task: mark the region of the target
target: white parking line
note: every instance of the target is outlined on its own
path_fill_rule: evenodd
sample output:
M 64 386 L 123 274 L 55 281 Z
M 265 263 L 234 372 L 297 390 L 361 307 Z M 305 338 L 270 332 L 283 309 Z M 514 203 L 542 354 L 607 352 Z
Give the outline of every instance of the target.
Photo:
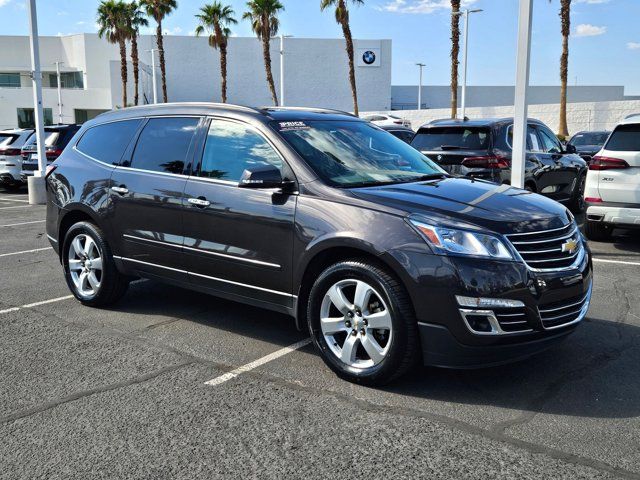
M 27 253 L 33 253 L 42 251 L 49 250 L 52 248 L 50 247 L 44 247 L 46 248 L 41 248 L 28 250 L 15 252 L 0 254 L 0 257 L 3 257 L 17 255 Z
M 10 201 L 17 202 L 28 203 L 29 201 L 25 199 L 9 198 L 4 197 L 0 197 L 0 201 L 7 201 L 12 202 Z
M 16 223 L 10 224 L 0 225 L 0 227 L 11 227 L 25 225 L 40 223 L 44 223 L 46 221 L 44 220 L 40 220 L 36 221 L 32 221 Z
M 207 385 L 214 386 L 221 384 L 238 376 L 243 373 L 247 372 L 301 348 L 311 343 L 311 338 L 307 338 L 307 339 L 300 341 L 276 351 L 252 362 L 237 368 L 231 371 L 204 383 Z
M 0 210 L 12 209 L 23 208 L 30 208 L 33 206 L 29 205 L 19 205 L 19 206 L 1 207 L 0 206 Z
M 69 299 L 75 297 L 72 295 L 63 296 L 47 300 L 23 305 L 18 307 L 14 307 L 3 310 L 0 310 L 0 314 L 12 312 L 47 304 L 61 301 Z
M 593 258 L 593 261 L 596 262 L 608 263 L 617 264 L 631 265 L 640 266 L 640 262 L 632 262 L 615 260 L 611 260 L 603 259 Z

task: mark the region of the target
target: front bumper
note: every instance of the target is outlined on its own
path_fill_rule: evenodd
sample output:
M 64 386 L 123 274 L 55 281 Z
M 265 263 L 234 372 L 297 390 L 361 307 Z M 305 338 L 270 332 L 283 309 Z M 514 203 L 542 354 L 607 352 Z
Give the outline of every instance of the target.
M 405 265 L 411 265 L 410 280 L 405 280 L 417 316 L 424 361 L 426 365 L 459 368 L 479 367 L 512 362 L 537 353 L 557 343 L 573 331 L 585 317 L 589 306 L 593 279 L 590 252 L 584 242 L 585 254 L 574 268 L 556 271 L 534 271 L 521 262 L 502 262 L 472 258 L 405 253 Z M 511 300 L 519 302 L 517 308 L 480 307 L 472 313 L 486 314 L 488 310 L 499 322 L 498 331 L 484 332 L 474 331 L 465 318 L 466 307 L 459 305 L 456 296 Z
M 640 227 L 640 205 L 636 204 L 626 204 L 614 202 L 600 202 L 598 203 L 588 203 L 586 214 L 588 221 L 601 222 L 613 225 L 618 225 L 626 227 Z

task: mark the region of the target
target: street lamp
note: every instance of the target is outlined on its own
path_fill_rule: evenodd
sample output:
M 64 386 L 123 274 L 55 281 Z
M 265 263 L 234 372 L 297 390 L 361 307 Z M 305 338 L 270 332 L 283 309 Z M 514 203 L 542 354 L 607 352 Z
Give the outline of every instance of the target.
M 467 67 L 468 51 L 469 14 L 474 13 L 478 13 L 484 11 L 481 9 L 474 9 L 472 10 L 466 9 L 463 11 L 455 12 L 451 15 L 458 16 L 464 16 L 465 29 L 464 36 L 463 59 L 463 70 L 462 89 L 461 110 L 461 114 L 463 120 L 465 118 L 466 100 Z
M 63 124 L 62 100 L 61 93 L 61 80 L 60 65 L 65 62 L 56 61 L 55 63 L 56 67 L 57 83 L 58 109 L 58 124 Z
M 426 65 L 422 63 L 415 63 L 417 64 L 415 65 L 419 67 L 419 77 L 418 98 L 418 110 L 422 110 L 422 87 L 423 73 L 423 69 Z
M 285 105 L 284 82 L 284 39 L 293 37 L 293 35 L 287 35 L 281 34 L 280 37 L 280 105 L 283 106 Z
M 155 62 L 155 52 L 159 50 L 157 49 L 151 49 L 146 51 L 151 53 L 151 57 L 152 79 L 153 101 L 154 104 L 158 104 L 157 87 L 156 71 Z

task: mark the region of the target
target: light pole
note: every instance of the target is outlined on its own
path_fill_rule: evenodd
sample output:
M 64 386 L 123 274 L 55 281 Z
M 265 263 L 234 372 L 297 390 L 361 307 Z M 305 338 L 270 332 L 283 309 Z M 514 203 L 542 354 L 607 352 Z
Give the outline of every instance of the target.
M 516 68 L 516 79 L 514 105 L 514 125 L 513 130 L 511 184 L 516 187 L 523 188 L 525 175 L 526 149 L 527 121 L 528 113 L 528 89 L 529 81 L 533 0 L 520 0 L 519 11 Z
M 484 11 L 481 9 L 465 9 L 464 11 L 458 12 L 453 13 L 453 15 L 460 16 L 464 16 L 465 29 L 464 36 L 463 59 L 463 76 L 462 83 L 461 106 L 461 114 L 463 120 L 465 118 L 466 102 L 466 94 L 467 72 L 468 53 L 468 49 L 469 15 L 472 13 L 478 13 Z
M 291 35 L 287 35 L 281 34 L 280 37 L 280 105 L 285 107 L 285 101 L 284 78 L 284 57 L 285 53 L 284 48 L 284 39 L 294 37 Z
M 426 65 L 422 63 L 415 63 L 417 64 L 415 65 L 419 67 L 419 77 L 418 98 L 418 110 L 422 110 L 422 89 L 423 73 L 423 69 Z
M 155 60 L 155 53 L 158 49 L 151 49 L 146 51 L 151 53 L 151 57 L 152 79 L 153 101 L 154 104 L 158 104 L 157 87 L 156 71 Z
M 60 65 L 65 62 L 56 61 L 55 63 L 56 67 L 57 83 L 58 109 L 58 124 L 63 124 L 62 100 L 61 85 L 61 78 Z
M 30 204 L 44 204 L 46 200 L 45 182 L 44 178 L 46 166 L 46 157 L 44 141 L 44 129 L 42 95 L 42 77 L 40 66 L 36 3 L 35 0 L 27 0 L 27 6 L 29 14 L 30 38 L 30 47 L 32 70 L 31 75 L 33 87 L 34 109 L 34 115 L 36 135 L 38 162 L 38 170 L 34 171 L 34 176 L 28 178 L 28 195 Z

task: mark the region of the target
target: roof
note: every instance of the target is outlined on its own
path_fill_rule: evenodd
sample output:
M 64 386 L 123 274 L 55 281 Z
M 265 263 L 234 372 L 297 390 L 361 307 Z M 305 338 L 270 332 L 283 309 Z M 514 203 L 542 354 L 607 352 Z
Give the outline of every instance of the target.
M 35 130 L 30 128 L 29 129 L 19 128 L 12 128 L 10 129 L 0 130 L 0 133 L 11 134 L 20 134 L 22 133 L 31 131 L 32 132 Z
M 631 124 L 640 123 L 640 113 L 635 113 L 637 114 L 632 114 L 625 117 L 626 118 L 619 123 L 621 124 Z
M 239 105 L 203 102 L 178 102 L 138 106 L 106 112 L 96 117 L 97 122 L 119 119 L 157 115 L 206 115 L 214 113 L 225 114 L 236 117 L 251 118 L 262 121 L 300 121 L 323 120 L 360 120 L 352 114 L 337 110 L 300 107 L 263 107 L 257 108 Z
M 442 119 L 434 120 L 421 126 L 420 128 L 427 128 L 445 126 L 458 126 L 481 127 L 489 127 L 497 124 L 514 122 L 513 117 L 504 117 L 502 118 L 492 118 L 470 119 Z M 529 117 L 528 122 L 533 123 L 538 123 L 542 124 L 542 122 L 536 119 L 530 118 Z

